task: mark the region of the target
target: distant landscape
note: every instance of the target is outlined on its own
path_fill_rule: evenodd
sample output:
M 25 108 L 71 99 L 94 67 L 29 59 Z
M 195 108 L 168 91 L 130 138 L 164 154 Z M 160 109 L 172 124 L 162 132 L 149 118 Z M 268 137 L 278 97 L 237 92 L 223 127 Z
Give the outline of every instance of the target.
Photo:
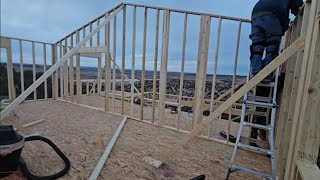
M 91 67 L 81 66 L 80 70 L 81 72 L 81 79 L 96 79 L 97 77 L 97 67 Z M 168 79 L 180 79 L 180 72 L 168 72 Z M 184 79 L 187 80 L 195 80 L 196 74 L 194 73 L 184 73 Z M 217 75 L 217 79 L 220 80 L 225 80 L 232 79 L 232 75 Z M 146 74 L 145 79 L 153 79 L 154 72 L 146 69 L 145 74 Z M 23 67 L 24 71 L 32 70 L 33 69 L 32 64 L 24 64 Z M 135 70 L 135 78 L 137 79 L 141 79 L 142 70 Z M 44 66 L 45 65 L 42 65 L 36 64 L 36 72 L 43 72 Z M 18 63 L 13 63 L 13 67 L 18 73 L 20 70 L 20 64 Z M 126 68 L 125 73 L 130 79 L 131 77 L 131 69 L 127 69 Z M 207 81 L 212 81 L 213 75 L 211 74 L 207 74 Z M 121 79 L 121 73 L 118 69 L 117 72 L 117 78 Z M 236 79 L 240 79 L 245 78 L 245 76 L 237 76 Z M 52 66 L 51 65 L 47 65 L 47 69 L 48 69 Z M 158 78 L 160 77 L 160 73 L 158 70 Z M 5 65 L 7 63 L 0 63 Z M 75 71 L 75 66 L 74 68 L 74 73 Z
M 167 75 L 167 94 L 179 95 L 180 78 L 181 72 L 169 72 Z M 218 96 L 227 90 L 231 88 L 232 84 L 232 75 L 217 75 L 216 88 L 215 96 Z M 194 94 L 196 73 L 184 73 L 184 79 L 183 90 L 182 94 L 185 96 L 193 97 Z M 0 82 L 1 86 L 0 91 L 0 97 L 7 97 L 8 94 L 6 64 L 7 63 L 0 63 Z M 97 79 L 97 67 L 81 67 L 81 79 Z M 32 64 L 24 64 L 23 67 L 24 71 L 25 83 L 25 88 L 31 85 L 33 81 L 32 70 L 33 69 Z M 17 95 L 21 93 L 20 72 L 20 64 L 15 63 L 13 64 L 14 70 L 14 78 Z M 154 72 L 146 70 L 145 73 L 145 92 L 152 92 L 153 86 L 153 80 Z M 212 85 L 213 75 L 208 73 L 207 77 L 206 90 L 205 98 L 211 98 Z M 139 70 L 135 70 L 135 80 L 136 78 L 135 86 L 140 90 L 142 89 L 140 80 L 143 71 Z M 36 64 L 36 75 L 38 79 L 43 73 L 44 66 Z M 38 98 L 44 98 L 44 89 L 43 84 L 38 88 Z M 48 91 L 49 96 L 52 96 L 51 91 L 51 78 L 48 78 Z M 129 79 L 131 77 L 131 70 L 126 68 L 125 73 Z M 131 85 L 126 83 L 125 87 L 125 91 L 131 91 Z M 116 75 L 116 79 L 121 79 L 121 71 L 117 70 Z M 236 83 L 246 77 L 242 76 L 236 76 Z M 159 84 L 160 72 L 158 72 L 157 83 L 157 92 L 159 89 Z M 116 83 L 116 90 L 121 90 L 120 83 Z M 82 90 L 85 91 L 86 87 L 85 88 L 83 84 Z M 47 65 L 48 70 L 52 65 Z M 33 98 L 32 93 L 28 98 Z M 104 72 L 102 75 L 102 79 L 104 79 Z M 104 90 L 104 83 L 102 88 Z M 74 70 L 75 73 L 75 67 Z

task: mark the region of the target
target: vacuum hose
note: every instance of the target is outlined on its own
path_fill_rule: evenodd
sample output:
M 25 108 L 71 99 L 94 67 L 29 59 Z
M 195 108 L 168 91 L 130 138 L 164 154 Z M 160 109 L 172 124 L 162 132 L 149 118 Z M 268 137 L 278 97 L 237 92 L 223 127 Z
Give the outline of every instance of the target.
M 32 141 L 39 140 L 45 142 L 51 146 L 54 150 L 61 158 L 64 161 L 65 165 L 64 169 L 61 171 L 55 174 L 47 176 L 37 176 L 32 174 L 28 169 L 25 161 L 21 158 L 20 159 L 20 168 L 23 173 L 27 178 L 29 180 L 51 180 L 56 179 L 63 176 L 67 173 L 70 168 L 70 162 L 69 160 L 57 146 L 50 140 L 44 137 L 40 136 L 31 136 L 25 138 L 25 141 Z

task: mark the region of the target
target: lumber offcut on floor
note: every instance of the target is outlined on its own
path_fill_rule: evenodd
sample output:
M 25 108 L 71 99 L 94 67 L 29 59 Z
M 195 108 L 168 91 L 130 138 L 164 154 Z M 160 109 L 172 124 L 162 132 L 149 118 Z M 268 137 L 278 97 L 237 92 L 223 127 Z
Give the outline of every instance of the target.
M 105 165 L 100 174 L 99 179 L 131 179 L 140 179 L 187 180 L 194 176 L 201 174 L 205 174 L 208 179 L 224 179 L 231 156 L 233 147 L 198 138 L 196 138 L 183 149 L 170 161 L 159 169 L 155 169 L 142 161 L 142 158 L 148 155 L 157 158 L 186 134 L 173 131 L 163 128 L 131 120 L 128 120 L 123 129 Z M 21 104 L 16 111 L 17 116 L 10 115 L 6 120 L 11 120 L 25 124 L 41 119 L 45 119 L 45 122 L 30 127 L 29 129 L 34 132 L 38 132 L 42 135 L 47 137 L 57 144 L 60 148 L 70 159 L 72 166 L 68 174 L 61 179 L 86 179 L 89 177 L 123 117 L 117 116 L 75 105 L 59 101 L 50 100 L 50 101 L 33 102 Z M 24 149 L 23 156 L 32 172 L 39 175 L 47 175 L 62 169 L 63 163 L 48 146 L 38 142 L 27 143 Z M 262 155 L 241 151 L 238 161 L 258 170 L 266 172 L 270 171 L 268 158 Z M 243 173 L 233 173 L 231 179 L 259 179 L 256 177 Z

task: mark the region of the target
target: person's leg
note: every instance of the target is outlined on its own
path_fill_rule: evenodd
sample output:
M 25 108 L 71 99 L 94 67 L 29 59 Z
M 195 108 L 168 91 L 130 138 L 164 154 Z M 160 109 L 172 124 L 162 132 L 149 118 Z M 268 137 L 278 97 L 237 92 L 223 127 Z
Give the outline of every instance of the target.
M 276 36 L 271 35 L 269 36 L 268 36 L 267 40 L 266 55 L 263 61 L 263 65 L 264 67 L 268 65 L 272 60 L 278 56 L 279 52 L 280 44 L 281 40 L 281 36 L 276 35 Z
M 264 67 L 268 65 L 274 58 L 278 56 L 281 40 L 283 34 L 282 29 L 282 27 L 279 20 L 278 19 L 275 15 L 268 15 L 264 16 L 264 29 L 266 32 L 266 55 L 263 61 L 263 65 Z
M 262 58 L 265 47 L 266 41 L 265 36 L 265 32 L 261 27 L 262 22 L 260 17 L 255 19 L 251 22 L 251 32 L 250 39 L 252 40 L 252 44 L 250 47 L 251 57 L 250 55 L 251 64 L 251 68 L 252 74 L 257 74 L 263 67 L 263 65 Z

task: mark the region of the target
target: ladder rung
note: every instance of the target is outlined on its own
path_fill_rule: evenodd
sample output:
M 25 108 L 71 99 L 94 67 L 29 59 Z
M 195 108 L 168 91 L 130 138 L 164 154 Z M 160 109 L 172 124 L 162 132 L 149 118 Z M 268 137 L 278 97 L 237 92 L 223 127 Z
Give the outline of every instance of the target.
M 262 83 L 257 84 L 257 86 L 262 87 L 274 87 L 275 85 L 275 83 L 274 82 L 266 83 L 260 82 Z
M 236 165 L 231 165 L 231 171 L 235 172 L 235 171 L 239 170 L 241 171 L 245 171 L 251 174 L 254 174 L 258 176 L 266 178 L 273 179 L 272 177 L 273 176 L 265 173 L 262 173 L 255 170 L 250 169 L 242 166 Z
M 271 102 L 272 100 L 272 98 L 268 97 L 260 96 L 248 95 L 247 98 L 247 100 L 252 100 L 264 102 Z
M 248 113 L 251 114 L 259 116 L 266 116 L 270 115 L 266 112 L 262 112 L 250 110 L 246 110 L 247 113 L 246 114 Z
M 268 126 L 257 124 L 245 122 L 242 122 L 241 125 L 245 126 L 249 126 L 260 129 L 270 130 L 274 129 L 270 126 Z
M 265 141 L 260 140 L 253 138 L 247 137 L 243 137 L 242 135 L 241 140 L 244 141 L 245 141 L 258 144 L 264 144 L 262 145 L 266 146 L 269 144 Z
M 272 103 L 267 103 L 252 101 L 245 101 L 243 102 L 249 105 L 253 105 L 261 107 L 267 107 L 272 108 L 276 107 L 276 105 Z
M 238 147 L 241 147 L 255 151 L 257 151 L 265 153 L 270 155 L 274 153 L 270 150 L 261 148 L 248 145 L 240 143 L 238 143 Z

